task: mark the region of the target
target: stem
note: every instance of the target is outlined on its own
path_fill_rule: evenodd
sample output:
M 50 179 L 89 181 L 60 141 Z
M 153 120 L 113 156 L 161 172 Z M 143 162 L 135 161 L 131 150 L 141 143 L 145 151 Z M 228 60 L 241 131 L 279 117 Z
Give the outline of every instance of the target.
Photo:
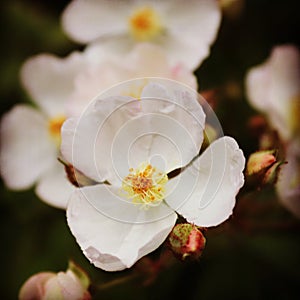
M 97 290 L 103 290 L 111 288 L 118 285 L 123 284 L 130 281 L 135 278 L 136 278 L 138 274 L 135 273 L 135 274 L 126 275 L 126 276 L 112 280 L 102 284 L 96 286 Z

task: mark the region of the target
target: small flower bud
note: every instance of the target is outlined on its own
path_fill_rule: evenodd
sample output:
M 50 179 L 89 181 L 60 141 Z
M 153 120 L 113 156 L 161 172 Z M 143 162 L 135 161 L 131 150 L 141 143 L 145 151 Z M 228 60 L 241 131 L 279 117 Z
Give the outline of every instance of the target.
M 274 185 L 277 181 L 277 180 L 281 165 L 286 162 L 281 161 L 277 161 L 274 155 L 275 150 L 265 150 L 263 151 L 259 151 L 250 155 L 247 165 L 247 173 L 249 182 L 254 183 L 260 187 L 268 185 Z
M 266 171 L 266 169 L 272 166 L 276 161 L 276 159 L 274 155 L 273 155 L 275 151 L 273 150 L 266 150 L 264 151 L 259 151 L 252 154 L 250 156 L 247 163 L 247 174 L 251 176 L 251 175 L 258 174 L 262 172 Z
M 66 272 L 60 272 L 56 273 L 50 272 L 42 272 L 34 275 L 29 278 L 22 286 L 19 293 L 19 299 L 22 300 L 33 300 L 31 299 L 40 300 L 54 299 L 59 300 L 87 300 L 91 299 L 91 296 L 87 289 L 90 283 L 89 279 L 85 273 L 73 263 L 70 263 L 69 268 Z
M 173 229 L 169 237 L 169 244 L 175 256 L 182 260 L 189 259 L 198 259 L 201 255 L 203 251 L 205 246 L 206 240 L 201 231 L 194 225 L 187 223 L 183 224 L 177 224 Z

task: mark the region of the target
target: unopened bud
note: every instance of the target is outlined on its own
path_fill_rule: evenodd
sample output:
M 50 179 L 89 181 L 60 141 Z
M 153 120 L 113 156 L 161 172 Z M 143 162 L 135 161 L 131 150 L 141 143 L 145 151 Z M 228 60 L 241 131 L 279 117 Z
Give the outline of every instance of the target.
M 200 230 L 193 224 L 186 223 L 184 224 L 179 224 L 174 227 L 169 237 L 169 244 L 175 256 L 182 260 L 189 259 L 198 259 L 201 255 L 205 247 L 206 240 L 204 236 Z
M 273 185 L 277 182 L 278 176 L 280 170 L 280 166 L 286 162 L 281 161 L 277 161 L 274 155 L 275 150 L 265 150 L 263 151 L 259 151 L 250 155 L 247 165 L 247 173 L 249 182 L 251 182 L 261 187 L 268 185 Z
M 73 263 L 70 263 L 69 268 L 66 272 L 60 272 L 56 273 L 52 272 L 42 272 L 34 275 L 29 278 L 22 286 L 19 293 L 19 300 L 29 300 L 33 299 L 40 300 L 54 299 L 59 300 L 71 300 L 75 299 L 80 300 L 88 300 L 92 298 L 88 290 L 90 283 L 89 279 L 84 271 L 83 271 Z
M 274 155 L 273 155 L 275 151 L 273 150 L 266 150 L 264 151 L 259 151 L 252 154 L 250 156 L 247 163 L 247 174 L 251 176 L 251 175 L 258 174 L 262 172 L 267 170 L 267 168 L 271 167 L 276 161 L 276 159 Z

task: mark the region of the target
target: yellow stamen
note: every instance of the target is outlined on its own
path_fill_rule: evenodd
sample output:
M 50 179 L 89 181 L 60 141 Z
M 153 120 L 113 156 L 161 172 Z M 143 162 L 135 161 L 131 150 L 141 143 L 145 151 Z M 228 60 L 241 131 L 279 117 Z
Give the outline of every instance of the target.
M 124 178 L 122 185 L 122 189 L 126 192 L 125 195 L 127 198 L 131 199 L 133 203 L 140 204 L 144 204 L 143 207 L 148 208 L 151 206 L 156 206 L 160 204 L 163 200 L 165 195 L 165 185 L 168 180 L 167 174 L 159 171 L 148 163 L 142 163 L 137 169 L 129 168 L 129 175 Z
M 51 137 L 54 139 L 55 143 L 59 146 L 61 141 L 61 128 L 63 124 L 66 119 L 65 116 L 60 116 L 62 115 L 58 116 L 57 116 L 49 120 L 48 127 L 49 132 Z
M 148 41 L 156 37 L 162 30 L 162 26 L 160 17 L 156 11 L 152 8 L 148 6 L 137 9 L 133 13 L 129 19 L 129 28 L 130 32 L 135 39 L 139 41 Z

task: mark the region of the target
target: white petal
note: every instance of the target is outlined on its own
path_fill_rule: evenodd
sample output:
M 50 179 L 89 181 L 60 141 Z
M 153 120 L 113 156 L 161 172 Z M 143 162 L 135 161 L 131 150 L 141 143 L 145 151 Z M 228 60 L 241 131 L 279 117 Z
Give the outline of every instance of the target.
M 292 132 L 290 125 L 292 101 L 299 97 L 300 91 L 300 55 L 298 50 L 294 46 L 288 45 L 282 45 L 274 48 L 269 59 L 264 63 L 251 69 L 247 75 L 246 82 L 247 94 L 251 103 L 258 109 L 267 114 L 271 124 L 279 133 L 283 139 L 288 140 L 291 138 Z
M 79 280 L 73 275 L 72 277 L 68 271 L 67 273 L 63 272 L 58 272 L 57 275 L 51 278 L 45 283 L 44 290 L 44 294 L 42 299 L 56 299 L 73 300 L 78 299 L 76 300 L 84 299 L 84 290 Z
M 245 163 L 245 159 L 235 140 L 229 137 L 224 137 L 217 140 L 210 145 L 201 156 L 178 177 L 170 180 L 170 185 L 173 185 L 173 190 L 166 196 L 166 201 L 169 205 L 190 222 L 203 227 L 215 226 L 226 220 L 232 213 L 233 208 L 235 204 L 235 197 L 244 182 L 243 171 Z
M 60 115 L 65 115 L 65 109 L 66 101 L 74 91 L 74 81 L 77 75 L 87 63 L 85 61 L 83 56 L 76 52 L 75 52 L 66 58 L 59 58 L 50 54 L 41 54 L 31 58 L 27 61 L 26 61 L 21 70 L 21 79 L 24 86 L 34 102 L 38 104 L 48 116 L 53 117 Z
M 29 106 L 23 105 L 16 105 L 13 109 L 3 116 L 1 124 L 1 151 L 0 155 L 1 169 L 2 176 L 7 186 L 12 189 L 23 189 L 28 188 L 46 172 L 55 163 L 57 151 L 55 143 L 50 138 L 47 127 L 48 125 L 44 115 Z
M 157 206 L 146 209 L 144 208 L 143 204 L 135 204 L 123 194 L 125 193 L 120 187 L 104 184 L 83 187 L 77 193 L 81 198 L 85 198 L 93 208 L 106 217 L 124 223 L 130 223 L 141 224 L 159 221 L 173 213 L 173 210 L 163 203 Z
M 193 73 L 186 68 L 185 65 L 176 63 L 177 64 L 172 64 L 168 56 L 168 52 L 162 47 L 154 44 L 148 43 L 141 43 L 135 45 L 125 59 L 122 60 L 125 67 L 126 68 L 133 71 L 132 77 L 161 77 L 176 80 L 183 83 L 188 85 L 192 88 L 197 89 L 197 82 L 196 78 Z
M 79 170 L 89 177 L 93 179 L 97 182 L 101 182 L 107 180 L 112 183 L 117 183 L 119 179 L 113 168 L 113 160 L 111 155 L 112 147 L 112 143 L 119 128 L 129 120 L 135 116 L 137 109 L 136 101 L 132 102 L 132 97 L 118 96 L 96 101 L 91 104 L 89 109 L 79 118 L 68 119 L 63 125 L 62 130 L 62 140 L 61 149 L 63 156 Z
M 127 61 L 125 61 L 128 67 L 136 66 L 136 68 L 140 74 L 140 77 L 159 76 L 164 77 L 168 72 L 170 68 L 167 58 L 164 52 L 161 47 L 148 43 L 142 43 L 136 45 L 132 50 L 130 54 Z
M 165 166 L 164 171 L 169 172 L 175 169 L 186 165 L 197 155 L 201 146 L 203 139 L 203 132 L 205 120 L 205 115 L 197 100 L 198 95 L 197 92 L 175 81 L 157 79 L 156 83 L 153 79 L 143 90 L 141 98 L 143 104 L 141 108 L 144 114 L 144 118 L 149 117 L 149 132 L 153 132 L 148 148 L 148 153 L 144 153 L 144 160 L 148 157 L 159 156 L 165 161 Z M 140 142 L 146 147 L 145 141 L 142 137 Z M 136 140 L 137 145 L 140 140 Z
M 268 61 L 251 69 L 246 76 L 246 85 L 247 93 L 250 103 L 257 109 L 266 114 L 271 124 L 280 134 L 283 138 L 288 139 L 290 134 L 288 126 L 289 110 L 289 105 L 287 95 L 285 95 L 282 99 L 280 90 L 284 81 L 274 79 L 277 77 L 276 72 L 281 72 L 281 68 L 274 68 L 270 59 Z M 286 91 L 284 87 L 282 91 Z
M 201 43 L 199 46 L 199 40 L 196 40 L 194 36 L 191 37 L 188 35 L 184 37 L 176 32 L 176 33 L 169 34 L 161 39 L 160 44 L 166 50 L 169 55 L 171 64 L 181 64 L 190 70 L 195 70 L 209 54 L 209 46 Z
M 282 166 L 279 175 L 278 181 L 276 185 L 276 189 L 280 200 L 283 205 L 298 217 L 300 218 L 300 164 L 299 145 L 288 145 L 286 157 L 287 164 Z
M 275 47 L 272 52 L 270 59 L 270 65 L 272 77 L 272 89 L 270 97 L 274 100 L 270 99 L 279 112 L 279 110 L 284 110 L 287 106 L 286 102 L 292 101 L 294 97 L 299 96 L 300 90 L 300 54 L 299 50 L 295 47 L 291 45 L 285 45 L 283 46 Z
M 70 195 L 74 189 L 74 187 L 68 180 L 65 172 L 64 167 L 60 162 L 56 161 L 51 169 L 42 176 L 39 181 L 36 187 L 36 192 L 39 197 L 45 202 L 50 205 L 59 208 L 66 209 L 67 205 Z
M 91 0 L 87 1 L 83 0 L 77 0 L 71 2 L 64 11 L 62 17 L 62 24 L 65 31 L 70 37 L 76 41 L 84 43 L 90 42 L 97 39 L 98 37 L 102 37 L 124 33 L 127 29 L 127 17 L 129 9 L 129 5 L 125 2 L 112 0 L 108 1 Z
M 111 57 L 106 57 L 101 61 L 97 61 L 93 63 L 89 67 L 82 71 L 77 77 L 75 81 L 75 89 L 68 102 L 68 112 L 73 116 L 79 116 L 91 102 L 94 98 L 107 89 L 114 85 L 126 80 L 133 78 L 133 73 L 131 69 L 125 68 L 121 65 L 122 60 L 114 61 Z
M 86 195 L 96 197 L 98 201 L 106 201 L 108 204 L 110 200 L 114 201 L 114 194 L 110 194 L 105 187 L 98 186 L 82 188 L 74 192 L 70 200 L 67 211 L 68 223 L 74 236 L 86 256 L 95 266 L 108 271 L 116 271 L 131 267 L 137 260 L 151 252 L 161 245 L 175 224 L 177 216 L 174 212 L 171 212 L 163 218 L 156 221 L 140 223 L 133 220 L 129 223 L 118 221 L 104 215 L 97 210 L 90 204 L 90 200 L 86 198 Z M 128 214 L 122 205 L 119 209 L 123 215 Z M 147 211 L 138 209 L 140 213 L 145 216 Z M 156 210 L 158 208 L 150 208 L 148 211 L 152 209 Z M 137 214 L 138 219 L 141 217 Z M 114 210 L 118 210 L 117 206 Z
M 263 111 L 267 109 L 269 105 L 269 96 L 268 94 L 270 86 L 270 70 L 269 66 L 264 64 L 253 68 L 247 73 L 246 80 L 246 85 L 247 95 L 251 104 L 256 108 L 261 111 Z
M 62 291 L 63 299 L 65 300 L 84 299 L 84 289 L 81 283 L 74 273 L 69 270 L 65 273 L 66 272 L 59 272 L 57 275 L 57 280 L 60 287 L 61 293 Z M 49 288 L 48 284 L 46 288 Z
M 127 55 L 132 49 L 136 44 L 133 39 L 129 39 L 127 35 L 122 35 L 118 36 L 115 36 L 111 38 L 108 37 L 102 40 L 98 40 L 88 45 L 85 51 L 86 54 L 89 59 L 96 61 L 100 59 L 114 58 L 115 57 L 119 58 L 123 55 Z
M 168 32 L 166 36 L 161 39 L 161 43 L 170 55 L 171 63 L 175 63 L 182 62 L 188 69 L 195 70 L 209 54 L 210 46 L 216 38 L 221 20 L 221 13 L 217 1 L 197 0 L 191 1 L 187 4 L 184 0 L 178 0 L 176 1 L 172 1 L 172 7 L 171 4 L 166 12 L 165 10 L 165 15 Z

